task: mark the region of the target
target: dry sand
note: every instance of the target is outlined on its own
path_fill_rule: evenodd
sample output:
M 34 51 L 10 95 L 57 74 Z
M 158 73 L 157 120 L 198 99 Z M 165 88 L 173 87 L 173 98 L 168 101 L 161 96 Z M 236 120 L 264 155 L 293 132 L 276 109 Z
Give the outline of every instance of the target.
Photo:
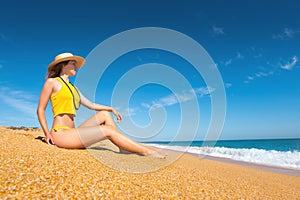
M 134 154 L 122 154 L 108 142 L 103 142 L 93 146 L 88 150 L 69 150 L 57 148 L 46 144 L 36 138 L 43 135 L 40 129 L 14 130 L 4 127 L 0 127 L 1 168 L 0 189 L 0 199 L 130 199 L 290 199 L 300 199 L 300 177 L 291 176 L 232 164 L 197 158 L 186 154 L 182 156 L 173 152 L 164 160 L 155 158 L 139 156 Z M 96 157 L 100 158 L 101 162 Z

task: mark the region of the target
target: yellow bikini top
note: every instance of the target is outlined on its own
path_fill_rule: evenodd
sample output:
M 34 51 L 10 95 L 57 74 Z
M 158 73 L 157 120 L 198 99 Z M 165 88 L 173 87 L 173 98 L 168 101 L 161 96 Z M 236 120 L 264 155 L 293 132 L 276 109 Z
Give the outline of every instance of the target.
M 51 95 L 50 100 L 52 105 L 52 109 L 54 116 L 55 117 L 60 114 L 72 114 L 76 116 L 76 111 L 79 107 L 80 101 L 80 97 L 78 92 L 76 88 L 70 83 L 65 82 L 62 78 L 58 77 L 54 78 L 59 81 L 62 85 L 61 89 L 57 92 L 56 93 Z

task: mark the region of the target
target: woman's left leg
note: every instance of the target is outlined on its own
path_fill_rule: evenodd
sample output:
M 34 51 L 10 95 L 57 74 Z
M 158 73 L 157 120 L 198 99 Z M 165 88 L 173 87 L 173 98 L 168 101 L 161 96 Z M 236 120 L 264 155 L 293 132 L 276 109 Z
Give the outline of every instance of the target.
M 79 126 L 78 128 L 87 127 L 93 127 L 99 125 L 104 125 L 112 127 L 113 129 L 117 129 L 116 125 L 113 118 L 110 113 L 111 112 L 105 111 L 100 111 L 98 112 L 87 120 L 80 125 Z
M 94 115 L 80 125 L 78 128 L 94 127 L 100 125 L 107 126 L 111 128 L 116 131 L 116 134 L 120 134 L 121 136 L 119 137 L 123 138 L 125 137 L 127 141 L 126 143 L 129 144 L 131 143 L 134 146 L 139 145 L 137 146 L 142 146 L 145 148 L 146 148 L 151 151 L 157 151 L 157 149 L 146 145 L 144 145 L 134 141 L 123 134 L 117 129 L 115 122 L 110 112 L 106 111 L 100 111 Z M 122 152 L 126 152 L 128 150 L 124 150 L 121 146 L 121 149 L 119 145 L 115 144 L 116 145 L 119 147 L 121 153 Z M 166 156 L 165 154 L 162 155 Z

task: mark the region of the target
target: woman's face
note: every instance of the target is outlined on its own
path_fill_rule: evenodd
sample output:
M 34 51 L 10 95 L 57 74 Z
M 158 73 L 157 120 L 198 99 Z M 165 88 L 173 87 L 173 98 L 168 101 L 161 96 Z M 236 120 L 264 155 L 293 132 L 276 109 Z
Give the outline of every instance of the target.
M 63 69 L 69 76 L 73 76 L 76 75 L 77 68 L 77 64 L 76 61 L 72 60 L 70 60 L 67 65 L 64 66 Z

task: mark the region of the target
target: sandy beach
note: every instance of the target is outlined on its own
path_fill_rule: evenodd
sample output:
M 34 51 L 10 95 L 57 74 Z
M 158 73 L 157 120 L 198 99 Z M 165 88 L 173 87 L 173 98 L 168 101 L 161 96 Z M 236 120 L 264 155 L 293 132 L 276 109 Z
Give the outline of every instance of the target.
M 1 150 L 0 159 L 1 164 L 0 193 L 0 199 L 121 199 L 290 199 L 300 199 L 300 177 L 292 176 L 230 163 L 198 158 L 187 154 L 181 155 L 175 152 L 169 152 L 168 159 L 161 159 L 130 154 L 119 153 L 117 148 L 112 147 L 107 141 L 94 145 L 87 150 L 69 150 L 57 148 L 46 144 L 39 139 L 44 135 L 40 129 L 13 129 L 5 127 L 0 127 L 0 146 Z

